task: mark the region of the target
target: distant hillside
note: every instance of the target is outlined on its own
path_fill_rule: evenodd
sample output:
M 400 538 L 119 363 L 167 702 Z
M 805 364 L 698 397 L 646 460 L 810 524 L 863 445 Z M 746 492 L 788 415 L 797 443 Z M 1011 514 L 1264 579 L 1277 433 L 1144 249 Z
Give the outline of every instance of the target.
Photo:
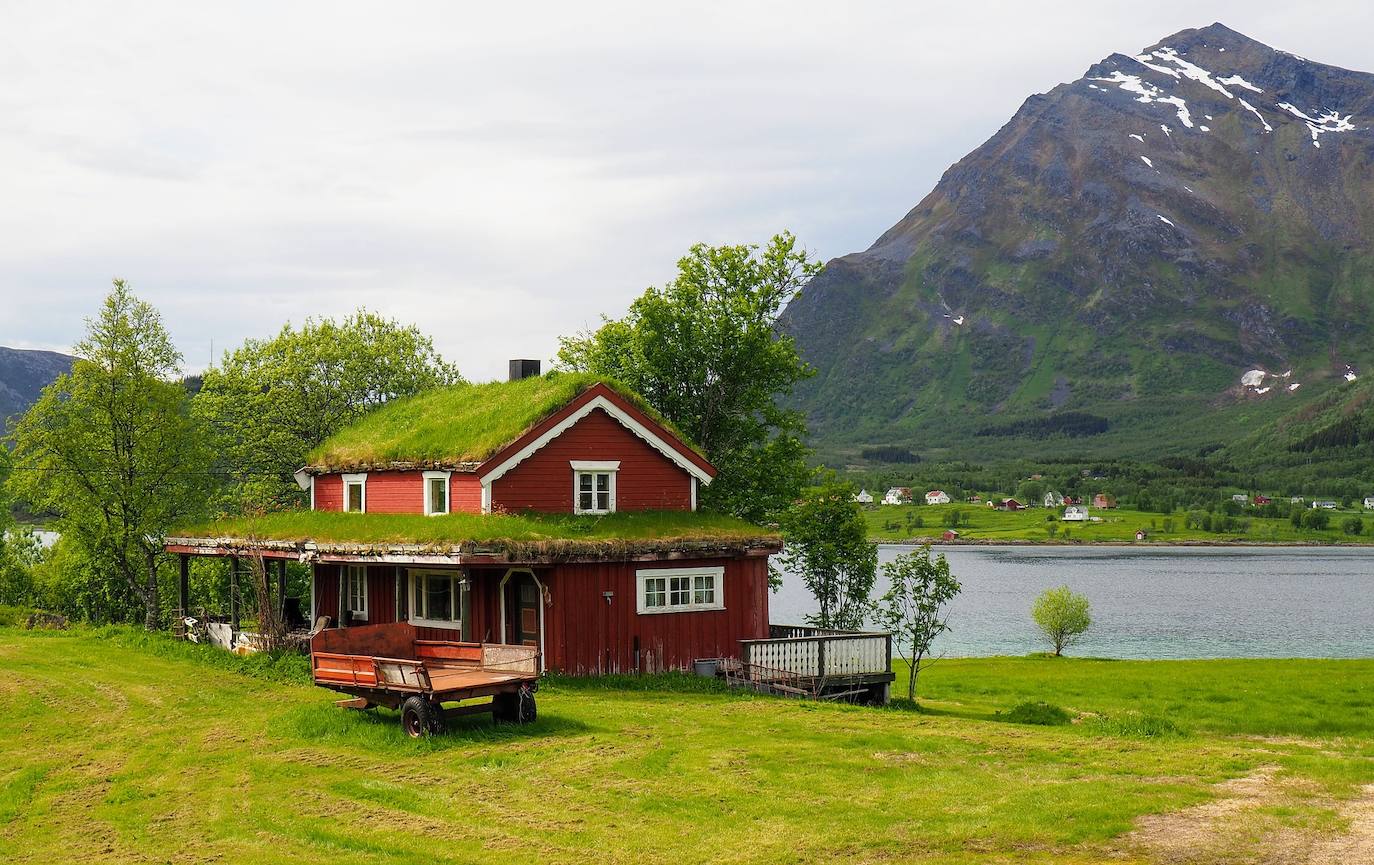
M 74 358 L 65 354 L 47 351 L 14 349 L 0 346 L 0 429 L 5 428 L 6 420 L 23 414 L 38 397 L 42 389 L 62 374 L 70 370 Z
M 927 458 L 1005 454 L 1142 456 L 1232 442 L 1330 392 L 1345 392 L 1348 375 L 1374 375 L 1374 77 L 1298 58 L 1217 24 L 1175 34 L 1139 52 L 1110 54 L 1076 81 L 1030 97 L 1002 129 L 946 172 L 932 192 L 867 250 L 833 260 L 787 309 L 780 323 L 818 373 L 796 392 L 823 456 L 844 463 L 876 445 L 908 447 Z

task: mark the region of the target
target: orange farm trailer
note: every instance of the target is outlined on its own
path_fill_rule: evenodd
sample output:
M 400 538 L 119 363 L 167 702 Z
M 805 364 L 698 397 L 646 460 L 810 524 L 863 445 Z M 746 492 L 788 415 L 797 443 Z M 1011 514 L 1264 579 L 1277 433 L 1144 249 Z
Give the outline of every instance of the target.
M 322 630 L 311 639 L 312 674 L 316 684 L 352 696 L 338 702 L 341 707 L 364 709 L 377 705 L 400 710 L 403 727 L 409 736 L 418 737 L 441 731 L 446 718 L 489 712 L 497 722 L 526 723 L 536 720 L 535 692 L 538 683 L 540 658 L 536 647 L 418 639 L 415 626 L 399 623 Z M 491 700 L 445 708 L 442 704 L 453 703 L 489 696 Z

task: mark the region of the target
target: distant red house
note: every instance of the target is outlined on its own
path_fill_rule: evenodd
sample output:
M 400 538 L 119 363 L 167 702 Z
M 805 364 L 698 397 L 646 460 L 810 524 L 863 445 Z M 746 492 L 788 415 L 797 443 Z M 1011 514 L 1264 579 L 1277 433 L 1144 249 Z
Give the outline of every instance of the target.
M 1003 499 L 996 503 L 995 507 L 1000 510 L 1014 511 L 1018 511 L 1026 507 L 1017 500 L 1013 498 Z
M 1272 503 L 1272 498 L 1258 494 L 1254 496 L 1253 501 L 1254 505 L 1259 506 L 1266 505 Z
M 1113 509 L 1117 507 L 1116 499 L 1109 494 L 1103 493 L 1098 493 L 1093 496 L 1092 502 L 1092 506 L 1099 509 Z
M 953 541 L 959 539 L 959 532 L 953 529 L 947 529 L 943 532 L 942 539 L 945 541 Z
M 297 475 L 314 511 L 336 513 L 305 522 L 298 512 L 276 532 L 269 514 L 248 538 L 222 533 L 168 538 L 167 551 L 188 556 L 255 557 L 280 566 L 284 586 L 286 561 L 304 561 L 311 569 L 310 620 L 326 615 L 333 627 L 410 621 L 423 637 L 538 646 L 545 667 L 576 674 L 682 669 L 697 659 L 736 655 L 741 640 L 769 638 L 767 556 L 780 548 L 778 537 L 765 529 L 720 531 L 719 520 L 695 515 L 699 491 L 717 476 L 713 465 L 628 391 L 591 377 L 553 374 L 485 385 L 461 385 L 394 402 L 327 441 Z M 639 528 L 623 537 L 583 541 L 578 534 L 599 522 L 618 520 Z M 398 521 L 398 514 L 435 517 L 432 530 Z M 636 525 L 632 512 L 657 512 Z M 567 525 L 540 514 L 569 514 Z

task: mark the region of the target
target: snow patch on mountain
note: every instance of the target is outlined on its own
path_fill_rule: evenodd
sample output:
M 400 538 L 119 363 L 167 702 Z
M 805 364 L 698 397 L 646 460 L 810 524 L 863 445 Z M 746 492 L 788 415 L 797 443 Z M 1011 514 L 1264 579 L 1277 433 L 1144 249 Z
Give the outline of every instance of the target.
M 1114 70 L 1111 77 L 1091 79 L 1091 80 L 1117 84 L 1120 89 L 1137 94 L 1136 101 L 1148 104 L 1157 102 L 1174 106 L 1179 120 L 1185 127 L 1192 128 L 1193 124 L 1186 101 L 1180 97 L 1168 95 L 1154 85 L 1144 81 L 1140 76 L 1130 75 L 1119 70 Z
M 1356 127 L 1349 121 L 1353 115 L 1342 116 L 1339 111 L 1329 110 L 1315 118 L 1310 116 L 1290 103 L 1285 102 L 1277 104 L 1279 108 L 1304 121 L 1310 132 L 1314 147 L 1320 148 L 1319 136 L 1324 133 L 1354 131 Z
M 1238 74 L 1218 79 L 1220 83 L 1229 87 L 1239 87 L 1261 95 L 1265 91 L 1251 83 Z

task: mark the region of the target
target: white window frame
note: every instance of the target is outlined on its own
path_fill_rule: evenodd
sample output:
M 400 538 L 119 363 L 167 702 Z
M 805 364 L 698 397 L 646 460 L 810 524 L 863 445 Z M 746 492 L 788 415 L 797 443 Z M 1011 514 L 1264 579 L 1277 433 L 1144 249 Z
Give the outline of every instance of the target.
M 719 566 L 700 567 L 640 569 L 636 571 L 636 596 L 637 614 L 648 615 L 724 610 L 724 566 Z M 713 590 L 713 602 L 707 603 L 671 604 L 671 577 L 687 578 L 691 581 L 689 591 L 695 594 L 697 577 L 714 577 Z M 648 579 L 664 578 L 665 606 L 646 607 L 646 588 Z
M 466 574 L 461 570 L 437 568 L 415 568 L 407 570 L 407 609 L 409 613 L 408 621 L 413 625 L 457 630 L 463 634 L 466 624 L 461 617 L 463 613 L 463 595 L 467 593 L 469 601 L 469 616 L 471 603 L 470 584 Z M 456 590 L 451 590 L 450 608 L 457 617 L 451 620 L 433 619 L 421 615 L 416 602 L 416 587 L 419 581 L 431 576 L 441 576 L 450 578 Z
M 348 510 L 349 496 L 349 485 L 356 483 L 362 486 L 361 507 L 358 513 L 367 513 L 366 501 L 367 473 L 356 473 L 354 474 L 343 474 L 343 493 L 341 505 L 341 510 L 345 512 L 353 512 Z
M 341 566 L 344 570 L 344 586 L 346 595 L 345 606 L 353 621 L 368 621 L 368 603 L 369 597 L 367 568 L 363 565 L 346 564 Z M 362 603 L 360 608 L 354 607 L 353 603 L 355 599 L 354 580 L 358 580 Z
M 452 512 L 451 471 L 423 471 L 423 485 L 424 511 L 427 516 L 444 515 Z M 431 492 L 431 484 L 432 480 L 443 480 L 445 493 L 445 510 L 434 510 Z
M 570 464 L 573 474 L 573 514 L 602 515 L 615 513 L 617 509 L 617 477 L 621 461 L 592 461 L 572 460 Z M 596 500 L 596 475 L 608 475 L 608 509 L 595 508 L 587 509 L 580 508 L 580 478 L 585 475 L 593 475 L 593 506 Z

